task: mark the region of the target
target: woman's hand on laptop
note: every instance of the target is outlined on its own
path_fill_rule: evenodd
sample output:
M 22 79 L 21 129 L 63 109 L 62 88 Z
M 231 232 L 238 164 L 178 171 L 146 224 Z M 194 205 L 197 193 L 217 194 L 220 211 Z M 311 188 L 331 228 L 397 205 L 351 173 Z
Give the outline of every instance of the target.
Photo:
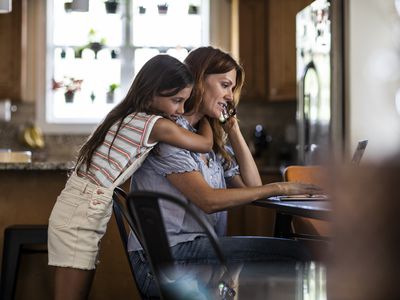
M 276 195 L 319 195 L 324 194 L 322 188 L 316 185 L 312 184 L 301 183 L 295 182 L 280 182 L 276 183 L 273 183 L 278 186 L 278 191 L 281 191 Z

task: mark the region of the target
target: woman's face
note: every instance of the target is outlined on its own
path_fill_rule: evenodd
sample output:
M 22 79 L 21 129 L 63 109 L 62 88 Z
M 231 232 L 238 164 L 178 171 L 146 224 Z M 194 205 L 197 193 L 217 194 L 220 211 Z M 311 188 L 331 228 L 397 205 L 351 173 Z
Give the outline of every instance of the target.
M 203 103 L 200 109 L 202 113 L 212 118 L 219 118 L 221 114 L 227 106 L 228 104 L 233 102 L 233 90 L 236 84 L 236 77 L 237 73 L 235 69 L 234 69 L 226 73 L 220 74 L 215 74 L 207 75 L 204 85 Z

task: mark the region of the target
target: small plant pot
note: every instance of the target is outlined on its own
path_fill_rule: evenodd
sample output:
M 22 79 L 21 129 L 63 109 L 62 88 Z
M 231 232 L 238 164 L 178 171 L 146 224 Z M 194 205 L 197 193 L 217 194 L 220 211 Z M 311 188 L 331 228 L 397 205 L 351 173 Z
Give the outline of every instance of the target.
M 73 92 L 68 91 L 64 93 L 65 98 L 65 102 L 68 103 L 73 103 L 74 99 L 74 97 L 75 93 Z
M 115 14 L 117 12 L 118 6 L 119 3 L 115 1 L 106 1 L 105 4 L 106 12 L 109 14 Z
M 97 58 L 97 54 L 102 48 L 103 50 L 103 45 L 101 43 L 97 42 L 93 42 L 91 43 L 90 44 L 90 49 L 93 50 L 95 54 L 95 58 Z
M 82 47 L 78 48 L 75 48 L 74 50 L 75 58 L 79 58 L 78 59 L 82 58 L 82 53 L 85 48 L 86 47 Z
M 188 10 L 188 14 L 193 15 L 197 15 L 199 12 L 199 7 L 195 5 L 189 5 Z
M 111 58 L 114 59 L 118 58 L 118 51 L 114 49 L 111 51 Z
M 60 53 L 60 57 L 63 59 L 67 58 L 66 57 L 66 52 L 64 48 L 63 48 Z
M 158 12 L 159 14 L 163 14 L 163 15 L 167 14 L 168 10 L 168 5 L 166 4 L 162 4 L 158 5 Z
M 139 14 L 145 14 L 146 12 L 146 8 L 143 6 L 139 6 Z
M 70 13 L 72 10 L 72 2 L 65 2 L 64 4 L 64 8 L 65 12 Z
M 114 103 L 114 99 L 115 93 L 110 91 L 109 90 L 106 94 L 106 104 L 107 102 L 109 104 Z

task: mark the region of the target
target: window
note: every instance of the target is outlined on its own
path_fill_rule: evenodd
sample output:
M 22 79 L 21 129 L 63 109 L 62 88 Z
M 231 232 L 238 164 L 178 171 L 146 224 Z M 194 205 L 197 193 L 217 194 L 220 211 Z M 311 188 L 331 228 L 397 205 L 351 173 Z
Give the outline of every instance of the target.
M 47 39 L 45 104 L 39 117 L 41 126 L 48 132 L 58 132 L 65 128 L 78 132 L 89 132 L 125 95 L 138 71 L 148 59 L 160 53 L 166 53 L 183 60 L 191 49 L 203 45 L 209 45 L 209 0 L 135 0 L 119 1 L 115 12 L 108 11 L 104 0 L 89 0 L 89 8 L 87 12 L 72 11 L 70 2 L 57 0 L 47 0 Z

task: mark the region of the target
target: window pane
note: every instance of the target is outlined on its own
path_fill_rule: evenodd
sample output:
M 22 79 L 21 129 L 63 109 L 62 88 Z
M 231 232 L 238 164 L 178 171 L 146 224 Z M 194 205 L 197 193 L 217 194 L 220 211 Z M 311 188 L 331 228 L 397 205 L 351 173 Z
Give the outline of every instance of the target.
M 154 0 L 142 1 L 134 1 L 133 10 L 133 43 L 137 46 L 141 46 L 156 47 L 160 46 L 169 47 L 181 46 L 193 48 L 202 45 L 202 22 L 200 1 L 175 0 L 166 2 Z M 160 4 L 166 4 L 165 10 L 160 10 Z
M 89 0 L 89 12 L 66 11 L 65 1 L 55 0 L 47 0 L 51 9 L 48 16 L 48 64 L 45 118 L 47 123 L 64 124 L 96 124 L 124 97 L 133 79 L 131 74 L 136 74 L 147 60 L 160 53 L 167 53 L 183 61 L 190 49 L 204 44 L 205 29 L 204 22 L 209 19 L 202 14 L 202 3 L 208 3 L 207 0 L 173 0 L 167 1 L 145 0 L 132 0 L 120 1 L 116 13 L 107 13 L 104 0 Z M 157 5 L 167 3 L 167 12 Z M 109 92 L 112 85 L 117 87 L 113 93 Z

